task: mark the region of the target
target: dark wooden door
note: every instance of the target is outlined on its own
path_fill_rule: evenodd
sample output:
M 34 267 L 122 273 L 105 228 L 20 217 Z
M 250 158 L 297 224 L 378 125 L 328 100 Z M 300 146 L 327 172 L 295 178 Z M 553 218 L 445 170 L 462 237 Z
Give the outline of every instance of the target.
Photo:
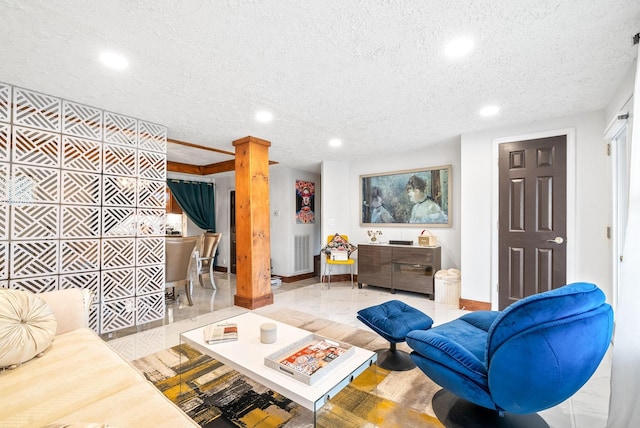
M 499 144 L 499 304 L 500 310 L 523 297 L 560 287 L 566 283 L 566 136 L 560 136 Z

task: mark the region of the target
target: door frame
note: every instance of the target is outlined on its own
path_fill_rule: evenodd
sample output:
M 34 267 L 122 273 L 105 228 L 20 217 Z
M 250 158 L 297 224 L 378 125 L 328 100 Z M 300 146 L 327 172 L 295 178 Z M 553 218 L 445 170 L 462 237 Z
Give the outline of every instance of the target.
M 491 235 L 491 304 L 492 310 L 499 310 L 499 297 L 498 293 L 499 273 L 498 267 L 499 253 L 498 243 L 499 239 L 498 229 L 499 213 L 499 144 L 565 135 L 567 144 L 566 151 L 567 164 L 566 169 L 566 205 L 567 209 L 566 242 L 567 259 L 566 274 L 566 282 L 570 283 L 576 281 L 575 270 L 575 248 L 574 244 L 576 233 L 576 163 L 575 140 L 575 128 L 565 128 L 561 129 L 536 132 L 493 139 L 492 155 L 495 161 L 492 170 L 492 201 L 491 224 L 493 224 Z
M 629 185 L 629 163 L 632 138 L 632 123 L 628 120 L 633 114 L 632 96 L 623 106 L 607 126 L 604 134 L 606 143 L 610 146 L 610 164 L 612 204 L 610 237 L 611 243 L 612 283 L 612 302 L 614 309 L 617 308 L 620 272 L 621 263 L 620 259 L 623 249 L 620 245 L 620 235 L 624 233 L 620 220 L 620 208 L 628 208 L 628 197 L 624 207 L 621 206 L 620 190 L 628 193 Z M 616 141 L 619 136 L 624 134 L 626 138 L 625 150 L 621 150 Z M 627 164 L 624 171 L 619 170 L 621 161 Z M 625 176 L 620 176 L 624 172 Z

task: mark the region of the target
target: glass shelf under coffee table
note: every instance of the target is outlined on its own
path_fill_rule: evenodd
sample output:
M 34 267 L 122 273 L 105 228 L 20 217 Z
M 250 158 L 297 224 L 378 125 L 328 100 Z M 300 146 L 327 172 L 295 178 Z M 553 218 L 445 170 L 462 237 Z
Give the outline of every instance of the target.
M 321 407 L 360 374 L 377 361 L 376 353 L 365 349 L 353 346 L 354 352 L 331 368 L 327 373 L 311 385 L 305 383 L 277 370 L 266 366 L 264 362 L 265 358 L 309 336 L 310 332 L 251 312 L 247 312 L 218 322 L 237 323 L 239 340 L 209 345 L 204 342 L 204 326 L 184 332 L 180 336 L 180 341 L 234 369 L 242 374 L 284 396 L 313 412 L 314 416 Z M 260 325 L 264 323 L 272 323 L 277 325 L 277 341 L 270 344 L 260 343 Z

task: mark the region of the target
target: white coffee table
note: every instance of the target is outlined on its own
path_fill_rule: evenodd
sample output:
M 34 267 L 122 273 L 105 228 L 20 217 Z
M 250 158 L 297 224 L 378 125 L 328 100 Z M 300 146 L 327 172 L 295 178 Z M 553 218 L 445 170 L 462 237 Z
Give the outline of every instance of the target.
M 294 327 L 253 313 L 248 312 L 223 321 L 238 324 L 239 339 L 235 341 L 209 345 L 204 342 L 203 335 L 204 326 L 180 334 L 181 341 L 231 367 L 241 373 L 290 399 L 315 413 L 330 399 L 377 360 L 377 353 L 356 347 L 354 353 L 331 369 L 327 374 L 310 386 L 274 369 L 265 366 L 264 358 L 310 335 L 309 331 Z M 277 325 L 277 341 L 272 344 L 264 344 L 260 342 L 260 325 L 264 323 L 273 323 Z

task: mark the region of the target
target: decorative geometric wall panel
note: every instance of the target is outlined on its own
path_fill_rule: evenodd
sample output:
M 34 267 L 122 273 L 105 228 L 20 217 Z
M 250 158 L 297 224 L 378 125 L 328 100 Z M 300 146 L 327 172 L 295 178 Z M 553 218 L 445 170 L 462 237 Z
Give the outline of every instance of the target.
M 134 326 L 135 320 L 135 298 L 129 298 L 125 299 L 103 303 L 101 305 L 101 324 L 100 331 L 102 334 Z
M 9 178 L 9 163 L 0 162 L 0 240 L 9 239 L 9 204 L 8 206 L 9 198 L 8 184 Z
M 59 132 L 61 128 L 61 100 L 55 97 L 16 87 L 14 89 L 13 124 L 22 125 L 34 128 Z
M 6 280 L 8 277 L 8 273 L 9 247 L 8 242 L 0 242 L 0 280 Z
M 102 235 L 107 237 L 126 236 L 135 236 L 137 224 L 135 214 L 135 208 L 102 208 L 102 226 L 103 228 Z
M 50 241 L 18 242 L 14 241 L 10 243 L 10 247 L 9 274 L 10 278 L 25 278 L 43 275 L 58 275 L 58 241 L 52 240 Z
M 103 175 L 103 204 L 106 206 L 111 206 L 136 207 L 136 179 L 128 177 Z
M 101 300 L 102 302 L 115 300 L 127 297 L 131 297 L 135 295 L 135 272 L 134 268 L 124 268 L 126 269 L 108 270 L 101 271 Z
M 98 174 L 62 170 L 62 204 L 85 205 L 100 205 L 102 201 L 101 184 L 101 176 Z
M 155 266 L 136 267 L 136 295 L 140 296 L 141 295 L 155 293 L 160 293 L 164 296 L 165 283 L 164 280 L 164 265 L 153 265 Z
M 139 150 L 138 153 L 138 165 L 139 175 L 141 178 L 145 178 L 159 180 L 166 180 L 166 155 L 157 153 Z
M 100 290 L 100 272 L 96 271 L 94 272 L 85 272 L 73 274 L 60 275 L 59 279 L 60 281 L 60 289 L 67 289 L 74 288 L 87 289 L 92 292 L 92 303 L 99 303 L 101 295 Z
M 100 140 L 102 136 L 102 110 L 92 107 L 64 100 L 63 103 L 63 114 L 64 118 L 63 125 L 63 133 L 91 139 Z
M 101 310 L 99 304 L 94 304 L 90 306 L 89 317 L 89 327 L 97 333 L 100 334 L 100 322 Z
M 50 203 L 60 203 L 60 170 L 58 169 L 13 164 L 11 170 L 11 179 L 9 183 L 9 201 L 15 203 L 35 203 L 39 202 Z
M 8 203 L 8 184 L 10 180 L 10 163 L 0 162 L 0 203 Z
M 59 238 L 59 205 L 29 204 L 11 205 L 11 239 L 52 239 Z
M 166 181 L 156 181 L 143 179 L 139 179 L 137 184 L 138 202 L 139 207 L 157 208 L 161 209 L 166 207 Z
M 139 296 L 136 299 L 136 324 L 141 324 L 164 319 L 165 309 L 164 293 L 151 294 L 153 295 Z
M 122 239 L 102 239 L 102 269 L 109 269 L 127 267 L 133 267 L 135 264 L 135 239 L 131 238 L 126 238 Z
M 7 124 L 0 123 L 0 161 L 10 161 L 10 141 L 11 135 L 10 130 L 10 126 Z
M 61 138 L 60 134 L 27 128 L 13 126 L 12 162 L 14 162 L 44 167 L 59 168 L 60 164 L 61 142 Z
M 165 240 L 163 236 L 162 238 L 142 238 L 136 239 L 136 249 L 137 259 L 136 266 L 142 266 L 160 264 L 164 264 L 165 250 Z
M 40 292 L 71 288 L 89 289 L 93 293 L 89 324 L 97 333 L 114 331 L 140 323 L 154 321 L 164 317 L 164 239 L 166 172 L 166 127 L 22 88 L 0 83 L 0 286 Z
M 62 206 L 62 223 L 61 238 L 91 238 L 100 236 L 100 232 L 101 208 L 97 207 L 71 206 Z
M 133 118 L 109 112 L 104 112 L 104 141 L 108 143 L 112 143 L 130 146 L 137 146 L 137 121 Z
M 113 175 L 136 176 L 137 172 L 137 150 L 134 148 L 105 144 L 103 146 L 103 173 Z
M 0 240 L 9 240 L 9 205 L 0 201 Z
M 92 271 L 96 271 L 100 269 L 100 239 L 89 240 L 84 239 L 82 240 L 62 240 L 60 244 L 60 273 L 66 273 Z
M 29 291 L 35 293 L 54 291 L 58 289 L 58 275 L 48 275 L 50 276 L 37 277 L 33 277 L 21 279 L 13 279 L 9 281 L 9 288 L 11 289 Z
M 12 178 L 10 173 L 4 176 L 4 163 L 2 163 L 3 169 L 1 178 L 2 180 L 1 187 L 2 185 L 4 195 L 3 202 L 12 203 L 29 203 L 33 202 L 33 196 L 35 184 L 32 178 L 25 176 Z
M 138 236 L 165 236 L 165 210 L 153 209 L 137 209 L 138 227 Z
M 11 90 L 11 86 L 0 82 L 0 122 L 9 122 L 10 120 Z
M 100 173 L 102 170 L 102 145 L 100 142 L 88 140 L 80 138 L 63 135 L 62 162 L 62 168 L 65 169 Z
M 164 154 L 166 153 L 166 140 L 167 128 L 163 126 L 139 120 L 138 123 L 138 133 L 139 137 L 138 147 L 141 149 L 155 151 Z

